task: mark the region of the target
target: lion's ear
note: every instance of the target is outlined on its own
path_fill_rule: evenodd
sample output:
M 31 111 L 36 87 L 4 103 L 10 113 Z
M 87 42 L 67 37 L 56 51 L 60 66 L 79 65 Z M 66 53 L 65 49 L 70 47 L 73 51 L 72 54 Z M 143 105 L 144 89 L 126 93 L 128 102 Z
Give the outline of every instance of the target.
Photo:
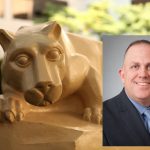
M 3 29 L 0 29 L 0 43 L 4 51 L 6 51 L 11 42 L 14 38 L 14 35 L 11 33 Z
M 45 26 L 42 28 L 42 32 L 46 34 L 51 38 L 53 38 L 57 40 L 59 39 L 61 33 L 61 29 L 60 25 L 56 22 L 51 22 L 49 23 Z

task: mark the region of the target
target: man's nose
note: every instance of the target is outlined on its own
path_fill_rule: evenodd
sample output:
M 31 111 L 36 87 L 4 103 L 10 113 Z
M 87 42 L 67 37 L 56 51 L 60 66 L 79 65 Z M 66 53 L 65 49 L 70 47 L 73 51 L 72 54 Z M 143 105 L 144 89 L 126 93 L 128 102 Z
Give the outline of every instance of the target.
M 48 81 L 44 81 L 42 82 L 38 82 L 35 87 L 35 88 L 39 89 L 42 93 L 46 93 L 51 87 L 52 85 L 52 83 Z
M 150 71 L 149 71 L 145 68 L 141 68 L 139 71 L 139 77 L 142 78 L 147 78 L 149 76 L 150 72 Z

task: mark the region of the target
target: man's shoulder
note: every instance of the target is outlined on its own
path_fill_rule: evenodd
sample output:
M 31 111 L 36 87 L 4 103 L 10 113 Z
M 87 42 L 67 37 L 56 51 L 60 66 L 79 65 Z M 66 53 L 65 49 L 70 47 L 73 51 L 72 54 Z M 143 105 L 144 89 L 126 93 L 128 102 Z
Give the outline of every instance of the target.
M 117 102 L 120 98 L 120 94 L 117 95 L 111 98 L 104 101 L 103 104 L 104 105 L 112 105 Z
M 120 104 L 123 99 L 127 97 L 123 89 L 121 92 L 122 93 L 120 93 L 116 96 L 107 100 L 103 102 L 103 107 L 105 108 L 109 108 L 113 109 L 114 108 L 119 107 Z

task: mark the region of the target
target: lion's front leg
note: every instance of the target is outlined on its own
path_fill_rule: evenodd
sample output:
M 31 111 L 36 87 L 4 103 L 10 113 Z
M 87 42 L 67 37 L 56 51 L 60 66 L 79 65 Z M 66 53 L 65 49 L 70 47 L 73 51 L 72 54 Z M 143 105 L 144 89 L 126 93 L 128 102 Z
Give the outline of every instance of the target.
M 102 98 L 101 93 L 101 86 L 100 86 L 102 81 L 100 76 L 92 67 L 89 71 L 89 72 L 83 83 L 82 87 L 80 88 L 79 92 L 83 101 L 84 107 L 83 117 L 84 119 L 95 123 L 100 124 L 102 116 L 101 113 L 101 102 Z
M 100 108 L 96 107 L 85 107 L 83 115 L 83 119 L 89 121 L 90 121 L 94 123 L 100 124 L 101 122 L 101 112 Z
M 22 99 L 15 96 L 11 96 L 6 98 L 1 99 L 1 120 L 4 121 L 6 120 L 10 122 L 18 121 L 23 120 L 25 116 L 30 110 L 29 106 L 30 107 L 23 99 Z

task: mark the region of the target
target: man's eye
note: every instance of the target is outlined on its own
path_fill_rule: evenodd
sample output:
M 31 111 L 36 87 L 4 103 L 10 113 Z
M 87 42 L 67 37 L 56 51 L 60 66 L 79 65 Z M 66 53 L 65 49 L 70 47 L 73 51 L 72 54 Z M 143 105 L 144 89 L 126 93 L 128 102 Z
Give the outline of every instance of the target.
M 60 51 L 56 50 L 50 50 L 52 51 L 48 51 L 46 55 L 47 59 L 50 61 L 58 61 L 59 60 L 61 55 Z
M 131 66 L 131 69 L 138 69 L 139 67 L 139 65 L 135 65 Z
M 31 59 L 29 55 L 25 54 L 19 54 L 15 59 L 16 66 L 17 65 L 20 67 L 26 67 L 31 63 Z
M 147 68 L 148 71 L 150 71 L 150 65 L 148 65 Z

